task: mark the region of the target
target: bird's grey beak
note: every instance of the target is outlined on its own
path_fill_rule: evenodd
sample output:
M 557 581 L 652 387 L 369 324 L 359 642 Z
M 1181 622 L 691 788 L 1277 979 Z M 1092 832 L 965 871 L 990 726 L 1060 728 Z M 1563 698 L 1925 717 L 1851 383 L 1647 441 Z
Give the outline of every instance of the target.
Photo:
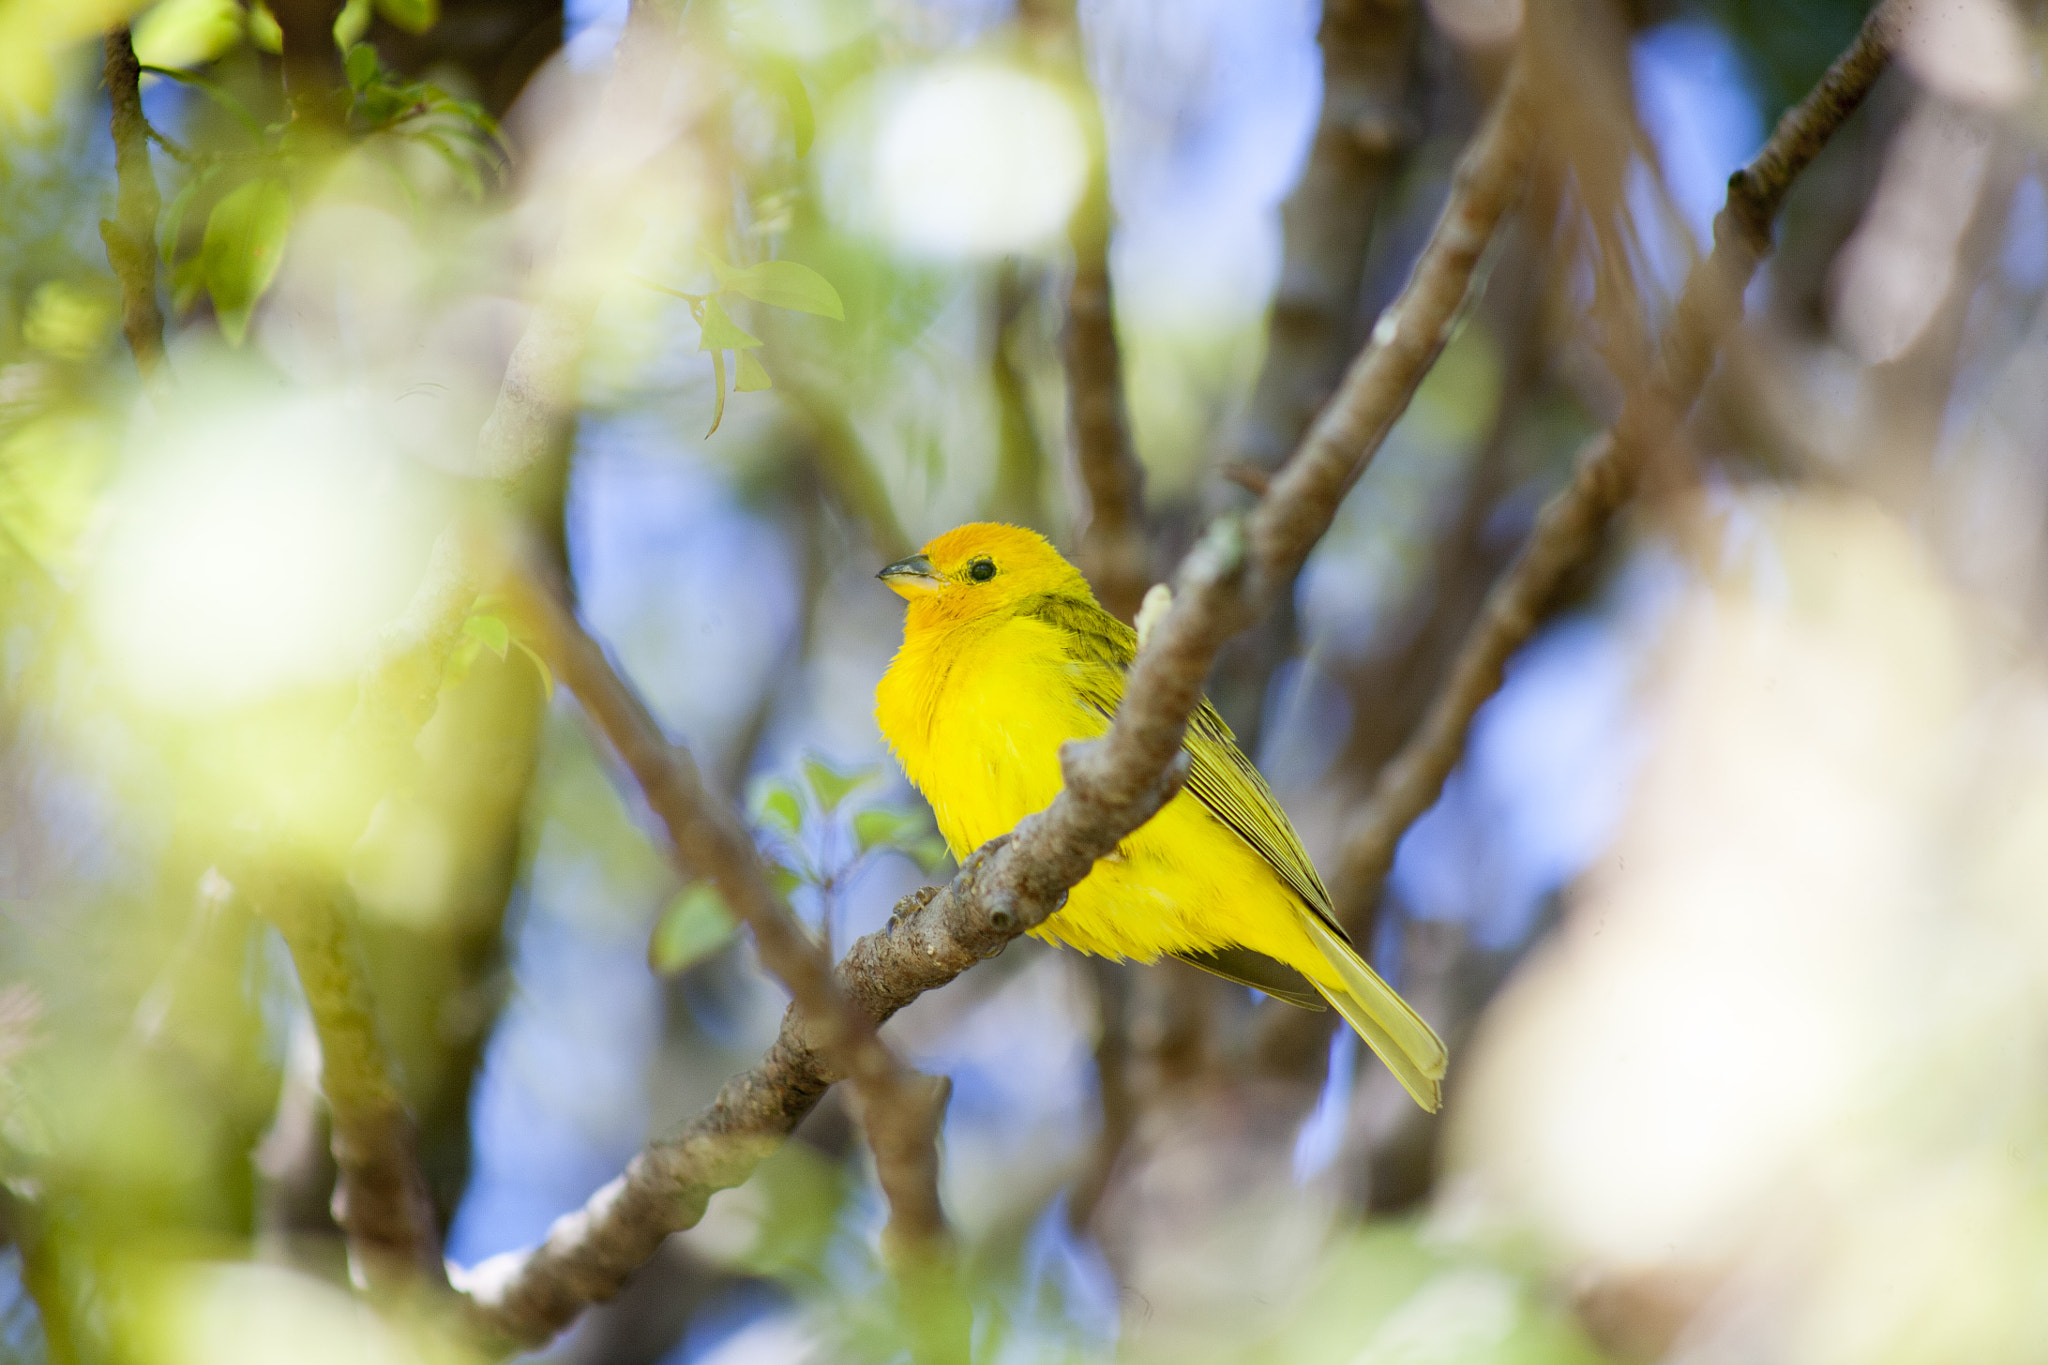
M 949 585 L 949 581 L 938 572 L 926 555 L 919 553 L 897 561 L 880 570 L 876 576 L 906 600 L 922 594 L 937 591 Z

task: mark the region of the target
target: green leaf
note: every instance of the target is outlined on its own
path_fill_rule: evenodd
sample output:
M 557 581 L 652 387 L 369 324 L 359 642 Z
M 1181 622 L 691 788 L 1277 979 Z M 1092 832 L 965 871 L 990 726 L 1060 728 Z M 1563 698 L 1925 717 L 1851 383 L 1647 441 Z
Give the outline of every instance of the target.
M 378 75 L 380 68 L 378 55 L 373 45 L 359 42 L 348 49 L 345 61 L 345 74 L 351 89 L 361 93 Z
M 439 0 L 376 0 L 376 10 L 395 26 L 413 33 L 422 33 L 433 27 L 439 16 Z
M 723 350 L 715 350 L 711 353 L 714 367 L 715 405 L 713 421 L 706 434 L 706 439 L 715 434 L 721 424 L 726 397 L 726 379 Z
M 919 814 L 900 808 L 883 806 L 863 810 L 854 816 L 852 824 L 859 851 L 864 854 L 878 847 L 896 847 L 908 850 L 913 837 L 926 831 L 926 822 Z
M 767 880 L 774 891 L 785 899 L 798 887 L 804 884 L 805 878 L 799 873 L 779 863 L 769 861 L 765 868 Z
M 489 648 L 502 660 L 506 658 L 511 644 L 510 629 L 505 620 L 494 615 L 484 614 L 473 614 L 464 621 L 464 632 L 485 647 Z
M 333 23 L 333 36 L 337 46 L 345 52 L 351 52 L 368 30 L 372 19 L 373 8 L 371 0 L 347 0 Z M 255 15 L 252 9 L 252 24 Z
M 249 6 L 248 19 L 248 31 L 251 44 L 259 50 L 272 55 L 280 55 L 283 49 L 283 37 L 281 27 L 267 4 L 260 0 L 256 0 Z M 337 19 L 336 26 L 338 32 L 343 19 Z
M 820 807 L 828 813 L 832 812 L 846 796 L 877 776 L 877 770 L 871 767 L 842 773 L 815 756 L 806 756 L 802 765 L 805 777 Z
M 166 208 L 160 226 L 160 257 L 166 264 L 172 260 L 181 242 L 184 216 L 197 193 L 218 174 L 222 167 L 216 162 L 197 169 L 190 175 Z
M 733 937 L 737 924 L 718 892 L 708 881 L 695 882 L 676 896 L 659 918 L 651 935 L 648 948 L 649 967 L 662 976 L 675 975 L 713 953 Z
M 291 195 L 282 181 L 266 178 L 246 183 L 219 200 L 208 218 L 201 250 L 206 287 L 213 300 L 222 332 L 233 346 L 242 343 L 251 310 L 272 283 L 281 264 L 291 219 Z
M 210 62 L 226 53 L 243 39 L 245 32 L 243 12 L 236 0 L 161 0 L 135 21 L 132 40 L 141 63 L 168 67 L 188 67 Z
M 758 821 L 792 837 L 799 833 L 802 823 L 802 813 L 800 797 L 792 785 L 780 778 L 766 778 L 755 787 L 752 803 Z
M 761 346 L 762 342 L 745 331 L 732 321 L 715 297 L 704 299 L 699 316 L 701 331 L 699 351 L 743 350 Z
M 772 388 L 772 381 L 768 373 L 750 349 L 736 352 L 737 358 L 736 381 L 734 387 L 736 392 L 752 392 Z
M 775 259 L 738 270 L 713 257 L 713 268 L 722 289 L 774 306 L 844 321 L 843 303 L 835 288 L 819 272 L 794 261 Z
M 791 120 L 795 156 L 800 160 L 808 154 L 815 138 L 815 116 L 798 68 L 795 63 L 786 58 L 762 53 L 751 61 L 752 73 L 759 82 L 781 97 L 787 105 Z

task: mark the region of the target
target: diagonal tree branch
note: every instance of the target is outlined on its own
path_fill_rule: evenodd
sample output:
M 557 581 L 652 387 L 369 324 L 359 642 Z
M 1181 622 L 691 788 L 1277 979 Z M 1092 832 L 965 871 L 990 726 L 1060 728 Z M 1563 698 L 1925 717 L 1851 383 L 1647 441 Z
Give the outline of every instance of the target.
M 138 62 L 129 27 L 123 23 L 105 36 L 104 80 L 110 96 L 112 135 L 116 151 L 117 193 L 115 218 L 101 221 L 100 229 L 108 257 L 121 289 L 123 329 L 144 383 L 153 391 L 159 390 L 165 377 L 164 319 L 156 294 L 156 224 L 161 203 L 148 148 L 149 127 L 140 102 Z
M 1249 519 L 1226 518 L 1212 527 L 1181 565 L 1174 604 L 1140 648 L 1116 719 L 1106 737 L 1062 751 L 1065 788 L 1053 804 L 974 852 L 951 883 L 904 899 L 887 929 L 858 940 L 831 974 L 853 1006 L 877 1025 L 922 993 L 943 985 L 1058 911 L 1069 889 L 1178 791 L 1185 771 L 1180 741 L 1218 647 L 1287 583 L 1334 516 L 1339 501 L 1417 388 L 1463 300 L 1483 246 L 1519 195 L 1533 148 L 1524 80 L 1515 75 L 1461 164 L 1450 204 L 1410 283 L 1317 428 Z M 499 1256 L 457 1277 L 483 1327 L 512 1342 L 537 1345 L 569 1322 L 587 1301 L 609 1297 L 670 1233 L 695 1225 L 713 1191 L 739 1184 L 846 1071 L 819 1043 L 799 1011 L 792 1011 L 764 1060 L 728 1082 L 710 1107 L 673 1136 L 651 1144 L 581 1209 L 558 1220 L 541 1247 Z
M 1572 482 L 1545 505 L 1524 548 L 1492 590 L 1421 726 L 1385 770 L 1347 838 L 1338 885 L 1345 922 L 1359 924 L 1376 903 L 1402 835 L 1434 804 L 1461 756 L 1474 714 L 1500 687 L 1507 660 L 1531 637 L 1564 579 L 1597 552 L 1605 527 L 1631 494 L 1648 459 L 1668 442 L 1701 390 L 1723 337 L 1740 321 L 1742 294 L 1771 245 L 1771 224 L 1793 182 L 1864 99 L 1888 62 L 1891 38 L 1889 16 L 1882 6 L 1809 95 L 1785 115 L 1758 156 L 1732 176 L 1710 255 L 1691 274 L 1660 344 L 1654 376 L 1630 394 L 1614 426 L 1580 453 Z

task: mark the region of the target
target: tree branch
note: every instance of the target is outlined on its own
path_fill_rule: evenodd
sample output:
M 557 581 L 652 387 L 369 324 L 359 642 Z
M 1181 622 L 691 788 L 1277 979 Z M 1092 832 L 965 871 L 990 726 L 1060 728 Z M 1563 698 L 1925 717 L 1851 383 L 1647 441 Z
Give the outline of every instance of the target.
M 417 1156 L 417 1140 L 412 1118 L 393 1080 L 391 1064 L 379 1033 L 351 905 L 337 880 L 280 872 L 271 864 L 254 862 L 237 869 L 236 884 L 278 928 L 288 946 L 320 1039 L 320 1081 L 332 1120 L 332 1147 L 338 1171 L 334 1213 L 348 1240 L 352 1271 L 366 1287 L 386 1291 L 446 1283 L 433 1204 Z
M 1071 90 L 1088 127 L 1091 146 L 1089 173 L 1067 229 L 1073 261 L 1062 354 L 1077 469 L 1089 500 L 1088 518 L 1080 536 L 1077 558 L 1104 605 L 1122 620 L 1131 621 L 1152 579 L 1145 529 L 1144 474 L 1131 440 L 1108 252 L 1114 217 L 1108 175 L 1106 138 L 1098 96 L 1087 74 L 1074 0 L 1027 0 L 1019 6 L 1019 20 L 1041 57 Z
M 669 849 L 684 875 L 710 879 L 731 911 L 752 930 L 761 963 L 794 997 L 784 1034 L 796 1028 L 804 1049 L 856 1084 L 878 1176 L 891 1208 L 883 1245 L 922 1307 L 936 1312 L 943 1301 L 938 1289 L 951 1280 L 951 1240 L 938 1194 L 935 1137 L 947 1089 L 915 1079 L 877 1036 L 875 1019 L 841 990 L 826 956 L 771 884 L 752 838 L 727 805 L 706 790 L 689 752 L 669 743 L 655 718 L 575 618 L 562 585 L 533 569 L 512 575 L 507 585 L 521 621 L 533 631 L 540 652 L 628 768 L 669 837 Z M 927 1341 L 919 1359 L 965 1358 L 968 1323 L 963 1313 L 948 1313 L 957 1330 L 957 1351 Z M 912 1316 L 922 1326 L 930 1311 Z
M 1065 786 L 1053 804 L 974 852 L 948 887 L 925 889 L 899 903 L 888 929 L 858 939 L 831 974 L 836 987 L 871 1024 L 879 1024 L 919 995 L 946 983 L 1057 912 L 1071 887 L 1178 791 L 1186 773 L 1181 739 L 1219 645 L 1289 582 L 1384 433 L 1407 405 L 1465 296 L 1474 263 L 1523 182 L 1531 146 L 1520 78 L 1514 78 L 1463 161 L 1440 228 L 1380 336 L 1354 366 L 1327 415 L 1247 522 L 1229 517 L 1211 527 L 1180 567 L 1174 604 L 1140 648 L 1115 722 L 1102 740 L 1067 745 L 1061 754 Z M 539 1344 L 569 1322 L 586 1302 L 610 1296 L 669 1233 L 695 1225 L 713 1191 L 739 1184 L 846 1071 L 820 1044 L 801 1010 L 792 1009 L 764 1060 L 725 1084 L 711 1106 L 674 1136 L 651 1144 L 582 1208 L 558 1220 L 541 1246 L 495 1258 L 458 1277 L 483 1327 L 513 1342 Z M 592 675 L 585 705 L 621 709 L 600 727 L 635 744 L 627 766 L 647 763 L 648 798 L 657 811 L 676 796 L 665 743 L 632 698 L 608 695 L 604 677 Z M 730 837 L 695 823 L 713 818 L 687 801 L 677 812 L 679 849 L 706 839 L 713 860 Z M 572 689 L 603 661 L 585 637 L 560 669 Z M 750 895 L 759 870 L 732 869 L 733 887 Z M 537 604 L 565 631 L 559 602 L 545 597 Z M 751 903 L 775 934 L 773 899 Z
M 1491 591 L 1426 719 L 1381 777 L 1346 841 L 1338 887 L 1346 923 L 1360 923 L 1376 902 L 1402 836 L 1434 803 L 1462 755 L 1473 716 L 1499 688 L 1507 661 L 1533 633 L 1564 579 L 1596 553 L 1609 520 L 1631 495 L 1646 460 L 1669 440 L 1698 395 L 1722 340 L 1740 319 L 1742 295 L 1770 245 L 1770 226 L 1792 182 L 1861 103 L 1887 63 L 1890 50 L 1889 21 L 1881 7 L 1806 99 L 1786 114 L 1757 158 L 1732 176 L 1710 256 L 1691 273 L 1660 346 L 1654 377 L 1631 393 L 1613 427 L 1581 451 L 1571 483 L 1546 503 L 1524 548 Z
M 159 392 L 165 378 L 164 318 L 156 295 L 156 230 L 160 201 L 148 150 L 149 127 L 142 108 L 139 91 L 139 66 L 129 27 L 124 24 L 108 32 L 104 45 L 104 78 L 111 104 L 111 130 L 116 152 L 117 194 L 115 218 L 102 220 L 100 228 L 110 265 L 121 288 L 123 329 L 146 387 Z

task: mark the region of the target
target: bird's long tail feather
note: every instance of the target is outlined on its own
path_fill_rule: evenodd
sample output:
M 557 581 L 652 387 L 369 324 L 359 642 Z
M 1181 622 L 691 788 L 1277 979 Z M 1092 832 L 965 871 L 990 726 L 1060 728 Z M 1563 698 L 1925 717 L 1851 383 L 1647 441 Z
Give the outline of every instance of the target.
M 1342 993 L 1316 983 L 1323 996 L 1352 1025 L 1424 1110 L 1435 1113 L 1441 1104 L 1441 1080 L 1447 1068 L 1447 1051 L 1433 1029 L 1366 963 L 1356 950 L 1313 913 L 1303 910 L 1299 913 L 1304 930 L 1345 983 Z

